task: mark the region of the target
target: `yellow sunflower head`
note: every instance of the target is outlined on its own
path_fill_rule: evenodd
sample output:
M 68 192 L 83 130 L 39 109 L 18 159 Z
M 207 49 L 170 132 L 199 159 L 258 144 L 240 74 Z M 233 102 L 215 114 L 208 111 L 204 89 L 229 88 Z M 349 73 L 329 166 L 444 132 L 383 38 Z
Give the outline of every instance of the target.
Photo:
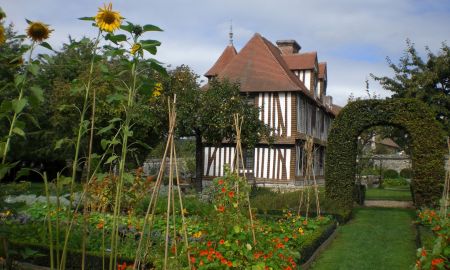
M 49 38 L 50 34 L 53 30 L 52 30 L 45 24 L 41 22 L 30 22 L 28 27 L 27 30 L 27 36 L 31 39 L 36 42 L 41 42 L 44 40 Z
M 141 44 L 139 43 L 135 43 L 132 47 L 130 51 L 131 54 L 135 55 L 137 53 L 135 52 L 140 52 L 141 48 Z
M 112 4 L 110 3 L 109 2 L 108 6 L 104 5 L 104 8 L 99 8 L 99 10 L 96 16 L 95 15 L 95 20 L 97 25 L 101 30 L 109 32 L 112 32 L 116 30 L 120 27 L 122 20 L 122 18 L 119 12 L 115 11 L 112 10 Z
M 4 43 L 5 43 L 6 39 L 5 33 L 5 29 L 4 29 L 3 25 L 0 25 L 0 45 Z

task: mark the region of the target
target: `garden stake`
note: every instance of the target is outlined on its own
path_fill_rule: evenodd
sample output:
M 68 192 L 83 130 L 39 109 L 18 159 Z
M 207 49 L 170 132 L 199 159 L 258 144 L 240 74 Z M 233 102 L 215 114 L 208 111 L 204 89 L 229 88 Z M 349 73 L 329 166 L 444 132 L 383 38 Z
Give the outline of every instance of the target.
M 243 178 L 246 183 L 247 183 L 245 166 L 244 162 L 243 155 L 241 140 L 241 130 L 243 122 L 243 117 L 240 117 L 239 114 L 234 114 L 234 126 L 236 133 L 236 151 L 235 156 L 234 171 L 239 177 L 239 170 L 240 162 L 238 161 L 241 161 L 243 170 Z M 254 224 L 249 195 L 248 193 L 247 195 L 247 199 L 248 209 L 250 220 L 251 229 L 253 240 L 253 244 L 256 245 L 256 238 L 254 228 Z M 239 194 L 239 189 L 237 185 L 237 194 Z
M 448 217 L 447 215 L 450 197 L 449 198 L 450 182 L 450 137 L 447 137 L 447 141 L 449 154 L 449 159 L 447 160 L 446 169 L 446 175 L 441 202 L 440 207 L 440 217 L 443 219 L 447 219 Z

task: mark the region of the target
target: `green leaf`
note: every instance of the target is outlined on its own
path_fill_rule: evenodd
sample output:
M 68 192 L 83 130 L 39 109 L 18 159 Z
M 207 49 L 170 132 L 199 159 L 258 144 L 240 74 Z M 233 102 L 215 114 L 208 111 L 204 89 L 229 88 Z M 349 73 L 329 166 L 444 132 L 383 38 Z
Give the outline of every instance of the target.
M 64 144 L 71 141 L 69 140 L 71 139 L 65 138 L 58 140 L 55 144 L 54 150 L 60 149 L 62 146 Z
M 103 128 L 98 131 L 97 135 L 100 135 L 112 129 L 114 126 L 115 125 L 111 124 Z
M 126 100 L 126 96 L 116 93 L 114 94 L 108 95 L 106 99 L 107 103 L 111 103 L 117 101 L 121 101 Z
M 152 60 L 151 65 L 151 67 L 156 71 L 162 75 L 164 76 L 168 76 L 168 74 L 166 68 L 159 64 L 160 63 L 154 62 Z
M 105 163 L 105 164 L 109 164 L 118 158 L 118 156 L 117 155 L 113 155 L 109 157 Z
M 121 118 L 117 117 L 115 118 L 114 118 L 108 121 L 110 123 L 112 123 L 117 122 L 123 120 Z
M 162 29 L 154 25 L 148 24 L 146 25 L 144 25 L 143 28 L 144 32 L 151 31 L 163 31 Z
M 127 21 L 127 25 L 121 25 L 120 28 L 125 31 L 131 33 L 132 33 L 132 31 L 134 27 L 135 26 L 131 23 Z
M 116 35 L 109 33 L 105 36 L 105 40 L 109 40 L 115 44 L 118 44 L 118 42 L 122 42 L 127 40 L 127 37 L 123 34 Z
M 53 50 L 50 44 L 46 42 L 42 42 L 41 44 L 40 42 L 40 46 L 41 46 L 50 50 L 53 51 Z
M 88 21 L 95 21 L 95 17 L 82 17 L 78 18 L 79 20 Z
M 27 113 L 23 114 L 31 121 L 34 126 L 40 129 L 41 128 L 38 121 L 37 120 L 32 114 Z
M 18 100 L 16 99 L 12 101 L 12 107 L 15 113 L 18 114 L 22 111 L 27 104 L 27 99 L 23 98 L 20 100 Z
M 25 18 L 25 20 L 28 24 L 32 24 L 33 22 Z
M 6 142 L 0 142 L 0 158 L 4 157 L 3 156 L 6 145 Z M 1 176 L 0 179 L 1 181 Z
M 23 137 L 25 137 L 25 133 L 22 129 L 18 127 L 14 127 L 12 131 L 14 132 L 12 133 L 15 133 Z
M 43 92 L 42 88 L 41 88 L 38 86 L 33 86 L 30 88 L 31 92 L 36 99 L 40 102 L 43 102 L 44 100 Z
M 15 86 L 18 87 L 22 84 L 23 84 L 25 80 L 25 76 L 21 74 L 17 74 L 19 75 L 15 75 L 14 80 Z
M 4 102 L 3 100 L 0 106 L 0 112 L 10 112 L 12 109 L 12 102 L 8 100 L 4 100 Z
M 24 176 L 28 176 L 31 170 L 28 168 L 21 168 L 17 174 L 16 175 L 15 180 L 19 179 L 19 178 Z
M 104 64 L 100 64 L 99 66 L 101 71 L 104 73 L 108 73 L 109 71 L 108 66 Z
M 39 71 L 39 67 L 38 65 L 34 63 L 30 63 L 28 66 L 28 71 L 35 76 L 37 75 Z

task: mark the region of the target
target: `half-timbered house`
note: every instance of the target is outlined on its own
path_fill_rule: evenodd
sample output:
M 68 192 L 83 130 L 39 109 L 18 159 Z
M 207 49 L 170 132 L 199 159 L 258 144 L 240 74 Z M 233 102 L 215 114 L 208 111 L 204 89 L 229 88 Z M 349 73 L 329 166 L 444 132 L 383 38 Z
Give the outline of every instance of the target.
M 226 79 L 240 83 L 240 91 L 250 98 L 250 102 L 260 108 L 259 119 L 269 126 L 274 130 L 275 142 L 271 145 L 260 143 L 253 149 L 247 149 L 244 154 L 247 177 L 258 184 L 297 184 L 304 178 L 306 163 L 303 150 L 303 145 L 307 136 L 313 136 L 315 144 L 315 154 L 314 161 L 315 175 L 320 178 L 324 173 L 324 160 L 329 128 L 337 112 L 338 107 L 332 104 L 332 98 L 326 95 L 327 81 L 327 66 L 325 62 L 319 63 L 316 52 L 300 52 L 301 46 L 294 40 L 285 40 L 277 41 L 275 45 L 259 34 L 255 34 L 238 54 L 231 41 L 211 69 L 204 75 L 209 79 Z M 234 144 L 226 143 L 219 146 L 208 145 L 203 148 L 204 181 L 224 174 L 223 168 L 226 163 L 233 167 L 235 152 Z

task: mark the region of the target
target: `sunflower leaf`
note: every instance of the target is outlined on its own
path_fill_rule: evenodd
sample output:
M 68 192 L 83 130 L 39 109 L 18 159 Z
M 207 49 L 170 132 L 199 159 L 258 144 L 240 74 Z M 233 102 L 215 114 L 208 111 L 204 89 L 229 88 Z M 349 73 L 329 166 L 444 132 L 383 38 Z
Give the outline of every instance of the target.
M 30 63 L 28 66 L 28 71 L 35 76 L 37 75 L 39 71 L 39 67 L 38 65 L 34 63 Z
M 134 29 L 134 25 L 131 23 L 127 21 L 127 25 L 121 25 L 120 27 L 121 29 L 130 33 L 132 33 L 133 27 Z
M 95 18 L 93 17 L 81 17 L 77 19 L 80 19 L 78 20 L 89 21 L 95 21 Z
M 167 70 L 157 61 L 152 61 L 151 63 L 151 67 L 155 70 L 162 75 L 167 76 L 168 76 Z
M 156 46 L 160 46 L 161 44 L 161 42 L 156 40 L 143 40 L 139 42 L 143 45 Z
M 127 39 L 127 38 L 124 34 L 114 35 L 109 33 L 105 36 L 105 40 L 109 40 L 114 43 L 117 44 L 119 42 L 126 41 Z
M 23 98 L 19 100 L 16 99 L 12 101 L 12 108 L 13 108 L 15 113 L 18 114 L 22 111 L 27 104 L 27 99 Z
M 29 24 L 32 24 L 33 22 L 27 19 L 24 20 Z
M 43 42 L 39 45 L 52 51 L 53 51 L 53 50 L 50 44 L 46 42 Z
M 146 25 L 144 25 L 143 28 L 144 32 L 151 31 L 163 31 L 162 29 L 154 25 L 148 24 Z
M 41 87 L 37 86 L 32 86 L 30 89 L 30 90 L 35 98 L 40 102 L 43 102 L 44 100 L 43 91 Z

